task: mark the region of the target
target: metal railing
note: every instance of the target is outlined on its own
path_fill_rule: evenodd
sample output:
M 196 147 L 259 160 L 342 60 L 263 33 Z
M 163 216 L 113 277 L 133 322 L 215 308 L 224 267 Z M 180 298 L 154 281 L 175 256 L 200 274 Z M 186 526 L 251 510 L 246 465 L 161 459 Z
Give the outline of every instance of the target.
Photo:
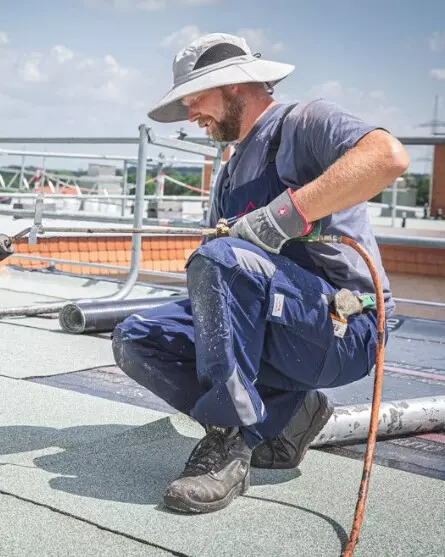
M 143 216 L 147 166 L 147 151 L 149 143 L 194 154 L 213 157 L 212 166 L 211 187 L 212 191 L 215 176 L 221 164 L 222 154 L 222 146 L 213 147 L 201 141 L 193 142 L 182 139 L 173 139 L 156 136 L 150 128 L 143 124 L 139 128 L 139 139 L 129 138 L 0 138 L 0 143 L 69 143 L 112 144 L 125 143 L 138 144 L 138 152 L 135 189 L 133 211 L 133 228 L 140 229 L 143 225 Z M 130 266 L 126 279 L 119 290 L 112 295 L 95 299 L 103 302 L 121 300 L 128 296 L 137 280 L 140 269 L 141 249 L 142 241 L 141 234 L 133 233 L 131 239 L 131 255 Z M 29 235 L 29 243 L 35 242 L 42 224 L 43 206 L 43 196 L 41 191 L 36 198 L 34 213 L 34 224 Z M 38 256 L 18 254 L 12 257 L 23 257 L 36 260 L 48 260 L 49 264 L 61 263 L 88 267 L 93 266 L 104 268 L 103 264 L 82 262 L 69 260 L 42 258 Z M 183 279 L 183 275 L 160 271 L 158 272 L 146 271 L 142 274 L 148 274 L 159 277 Z M 41 311 L 45 313 L 60 311 L 67 301 L 46 305 Z M 118 198 L 126 199 L 129 197 L 126 192 Z M 36 307 L 33 312 L 34 316 L 38 314 L 40 308 Z M 20 308 L 13 308 L 16 314 L 20 314 Z M 77 301 L 88 302 L 93 300 L 78 300 Z M 126 157 L 124 164 L 128 163 Z M 117 268 L 112 266 L 106 266 L 111 268 Z M 123 268 L 117 267 L 118 271 Z M 29 312 L 29 308 L 25 308 Z
M 118 137 L 110 138 L 0 138 L 0 143 L 15 143 L 28 144 L 32 143 L 63 144 L 138 144 L 138 158 L 120 156 L 70 153 L 70 157 L 110 160 L 120 160 L 124 161 L 123 184 L 124 193 L 120 195 L 116 194 L 106 195 L 91 192 L 87 195 L 52 194 L 48 197 L 68 199 L 73 198 L 80 200 L 86 197 L 90 199 L 129 202 L 134 203 L 133 217 L 125 217 L 124 212 L 119 219 L 112 217 L 113 222 L 127 222 L 131 218 L 134 228 L 141 228 L 145 222 L 159 222 L 159 219 L 144 219 L 144 201 L 159 200 L 159 195 L 146 196 L 145 191 L 147 164 L 150 165 L 154 160 L 147 157 L 147 148 L 149 143 L 194 154 L 212 157 L 213 161 L 203 161 L 203 164 L 212 164 L 212 174 L 210 194 L 206 199 L 196 196 L 163 196 L 164 199 L 211 203 L 213 197 L 214 179 L 221 165 L 223 145 L 212 145 L 206 138 L 195 138 L 191 140 L 158 137 L 151 129 L 142 124 L 139 128 L 139 139 Z M 137 279 L 138 273 L 159 277 L 169 277 L 181 280 L 186 275 L 168 272 L 140 270 L 141 234 L 132 234 L 130 268 L 96 263 L 48 258 L 18 254 L 14 257 L 33 259 L 52 264 L 68 264 L 89 267 L 106 268 L 112 270 L 128 270 L 128 276 L 121 289 L 115 295 L 100 299 L 107 300 L 116 300 L 125 298 L 131 290 Z M 445 239 L 388 235 L 377 234 L 378 241 L 396 245 L 409 245 L 445 249 Z M 445 144 L 445 137 L 414 137 L 410 138 L 398 138 L 406 145 L 432 145 Z M 128 196 L 126 189 L 127 180 L 126 173 L 128 161 L 137 161 L 135 195 Z M 40 207 L 40 214 L 46 218 L 81 219 L 86 217 L 90 220 L 108 220 L 104 215 L 97 216 L 93 219 L 91 213 L 82 218 L 79 213 L 73 214 L 42 212 Z M 10 153 L 34 156 L 64 157 L 68 154 L 61 153 L 33 152 L 14 151 L 3 149 L 0 153 Z M 37 203 L 34 211 L 17 210 L 12 213 L 20 217 L 30 216 L 34 218 L 34 233 L 40 224 L 37 220 Z M 420 300 L 397 299 L 401 302 L 433 306 L 443 308 L 445 304 Z M 394 185 L 394 195 L 391 204 L 381 204 L 382 207 L 403 208 L 407 206 L 397 206 L 397 193 Z M 24 199 L 37 198 L 35 193 L 21 194 Z M 6 192 L 0 196 L 14 196 L 13 192 Z M 175 224 L 180 222 L 170 218 L 168 224 Z M 0 212 L 11 214 L 0 206 Z M 24 176 L 25 172 L 23 166 L 19 173 Z M 164 219 L 163 224 L 168 223 Z

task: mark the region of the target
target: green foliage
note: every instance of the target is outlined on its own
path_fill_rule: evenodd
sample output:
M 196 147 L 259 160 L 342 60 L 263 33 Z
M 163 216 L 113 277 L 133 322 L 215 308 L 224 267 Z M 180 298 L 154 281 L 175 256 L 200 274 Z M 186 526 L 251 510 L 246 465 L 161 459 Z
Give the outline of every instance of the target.
M 184 174 L 174 170 L 167 170 L 166 174 L 172 178 L 194 187 L 201 188 L 201 174 Z M 167 195 L 196 195 L 200 195 L 200 193 L 170 182 L 166 179 L 164 193 Z M 146 184 L 145 195 L 154 195 L 156 190 L 156 182 L 154 181 Z M 128 184 L 135 184 L 136 180 L 136 172 L 132 172 L 128 174 Z M 156 176 L 156 172 L 147 172 L 147 179 Z
M 416 182 L 416 186 L 417 192 L 416 201 L 417 205 L 424 205 L 428 200 L 430 188 L 430 184 L 431 178 L 429 175 L 417 175 Z

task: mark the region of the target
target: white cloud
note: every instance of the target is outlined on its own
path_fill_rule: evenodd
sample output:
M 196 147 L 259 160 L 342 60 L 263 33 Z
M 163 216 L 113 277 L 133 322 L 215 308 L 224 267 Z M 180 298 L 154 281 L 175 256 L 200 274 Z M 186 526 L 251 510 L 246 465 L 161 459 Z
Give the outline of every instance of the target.
M 181 5 L 190 6 L 195 6 L 206 5 L 215 4 L 219 2 L 221 0 L 177 0 L 177 3 Z
M 63 45 L 57 45 L 46 52 L 23 52 L 11 45 L 6 49 L 0 49 L 0 75 L 8 75 L 8 80 L 0 80 L 0 118 L 3 135 L 44 135 L 57 134 L 104 135 L 115 133 L 137 133 L 137 124 L 144 120 L 148 106 L 153 100 L 153 84 L 139 70 L 124 66 L 111 54 L 93 57 L 74 51 Z
M 323 98 L 336 103 L 369 123 L 386 127 L 393 133 L 400 135 L 409 135 L 416 132 L 414 126 L 415 122 L 410 122 L 401 112 L 399 108 L 390 103 L 386 97 L 384 92 L 380 90 L 368 91 L 364 91 L 355 87 L 345 87 L 338 81 L 333 80 L 315 85 L 301 95 L 302 100 L 312 100 L 318 98 Z
M 163 38 L 160 44 L 161 48 L 178 50 L 185 47 L 193 41 L 206 33 L 200 31 L 196 25 L 186 25 L 181 29 Z
M 163 9 L 170 5 L 183 6 L 198 6 L 214 4 L 221 0 L 82 0 L 86 7 L 119 11 L 119 12 L 152 11 L 162 10 Z
M 74 58 L 74 52 L 69 49 L 63 45 L 55 45 L 51 50 L 52 54 L 54 55 L 58 63 L 63 63 Z
M 282 42 L 274 42 L 267 38 L 266 35 L 265 30 L 261 28 L 242 28 L 237 31 L 236 35 L 243 37 L 251 49 L 254 54 L 259 51 L 262 53 L 277 53 L 284 50 L 284 46 Z
M 253 53 L 260 51 L 262 53 L 279 53 L 285 48 L 281 42 L 274 42 L 267 39 L 264 29 L 259 28 L 257 29 L 245 28 L 237 31 L 234 35 L 244 37 Z M 165 37 L 160 44 L 162 48 L 174 50 L 176 51 L 186 46 L 196 39 L 206 34 L 206 31 L 201 31 L 197 25 L 187 25 L 179 30 Z M 190 2 L 205 2 L 209 0 L 184 0 Z
M 346 87 L 337 81 L 328 81 L 312 87 L 299 96 L 301 100 L 313 100 L 321 97 L 336 103 L 368 123 L 386 128 L 389 132 L 398 137 L 428 135 L 423 132 L 419 132 L 419 124 L 422 120 L 422 116 L 418 117 L 403 112 L 399 107 L 392 104 L 385 95 L 384 91 L 378 89 L 369 92 L 353 87 Z M 425 155 L 431 156 L 431 147 L 408 146 L 407 150 L 410 158 L 410 169 L 414 172 L 430 172 L 430 163 L 425 160 Z
M 445 31 L 440 32 L 436 31 L 430 36 L 429 41 L 430 49 L 434 52 L 440 52 L 444 50 L 445 48 Z
M 82 0 L 87 7 L 111 10 L 122 12 L 143 11 L 156 11 L 165 8 L 167 4 L 167 0 Z
M 9 42 L 8 36 L 6 32 L 0 31 L 0 46 L 5 45 L 7 45 Z
M 441 81 L 445 80 L 445 68 L 434 68 L 436 69 L 431 69 L 429 74 L 430 76 L 431 77 L 436 80 Z

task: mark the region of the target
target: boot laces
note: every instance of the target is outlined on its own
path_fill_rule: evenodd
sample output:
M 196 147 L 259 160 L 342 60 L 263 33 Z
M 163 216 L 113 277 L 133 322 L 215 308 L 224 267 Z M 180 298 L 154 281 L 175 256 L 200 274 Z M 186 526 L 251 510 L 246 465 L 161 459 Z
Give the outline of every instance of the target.
M 232 443 L 229 441 L 233 440 L 233 436 L 220 430 L 211 430 L 195 447 L 186 463 L 183 475 L 198 475 L 212 471 L 220 462 L 227 460 Z

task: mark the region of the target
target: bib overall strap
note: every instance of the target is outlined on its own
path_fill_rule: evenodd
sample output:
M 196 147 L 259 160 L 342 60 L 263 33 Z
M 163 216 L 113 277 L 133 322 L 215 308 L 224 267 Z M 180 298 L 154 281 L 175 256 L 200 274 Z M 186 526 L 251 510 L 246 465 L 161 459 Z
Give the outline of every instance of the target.
M 278 124 L 270 140 L 268 152 L 268 164 L 274 165 L 277 153 L 279 149 L 281 141 L 281 136 L 282 128 L 284 121 L 287 116 L 296 105 L 297 107 L 297 102 L 287 107 L 283 114 L 279 120 Z

